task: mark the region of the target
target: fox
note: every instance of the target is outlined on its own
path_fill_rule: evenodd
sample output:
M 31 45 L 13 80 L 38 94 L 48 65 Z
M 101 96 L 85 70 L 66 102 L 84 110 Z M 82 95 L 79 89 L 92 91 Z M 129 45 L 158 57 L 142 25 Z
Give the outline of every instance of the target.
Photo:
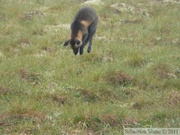
M 74 55 L 77 55 L 79 52 L 81 56 L 83 54 L 83 50 L 86 44 L 89 43 L 87 51 L 89 53 L 91 52 L 92 42 L 93 37 L 96 32 L 98 21 L 98 17 L 95 10 L 93 8 L 89 7 L 83 7 L 85 8 L 81 8 L 77 13 L 72 23 L 71 24 L 71 31 L 70 38 L 64 42 L 64 46 L 66 46 L 70 45 L 70 46 L 73 51 Z

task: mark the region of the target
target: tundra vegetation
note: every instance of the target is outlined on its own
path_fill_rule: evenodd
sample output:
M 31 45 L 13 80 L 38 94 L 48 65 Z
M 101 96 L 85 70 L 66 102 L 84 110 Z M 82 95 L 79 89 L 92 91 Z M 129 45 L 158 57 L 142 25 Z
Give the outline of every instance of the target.
M 180 127 L 180 44 L 180 21 L 179 23 L 180 14 L 179 10 L 180 4 L 179 0 L 106 0 L 94 2 L 95 1 L 73 0 L 10 0 L 1 0 L 0 3 L 0 134 L 75 134 L 79 135 L 92 134 L 123 134 L 123 127 L 140 127 L 145 128 L 154 127 L 159 128 L 164 127 L 175 128 Z M 71 49 L 64 48 L 63 43 L 69 34 L 69 30 L 70 24 L 76 12 L 84 5 L 90 5 L 97 11 L 99 18 L 99 22 L 97 31 L 93 41 L 93 47 L 90 54 L 86 52 L 81 57 L 80 55 L 74 56 Z

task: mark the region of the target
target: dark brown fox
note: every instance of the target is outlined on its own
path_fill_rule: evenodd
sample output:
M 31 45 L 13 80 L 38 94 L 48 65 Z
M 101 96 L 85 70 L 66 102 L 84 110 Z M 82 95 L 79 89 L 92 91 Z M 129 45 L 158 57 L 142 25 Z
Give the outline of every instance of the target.
M 79 52 L 81 56 L 83 54 L 83 50 L 86 44 L 89 42 L 89 45 L 87 51 L 89 53 L 91 52 L 92 40 L 93 37 L 96 31 L 98 21 L 98 17 L 94 9 L 93 9 L 89 7 L 85 7 L 81 9 L 80 9 L 74 19 L 74 20 L 71 25 L 71 31 L 70 40 L 69 38 L 66 42 L 65 40 L 64 46 L 66 46 L 70 44 L 73 51 L 76 56 L 78 53 Z

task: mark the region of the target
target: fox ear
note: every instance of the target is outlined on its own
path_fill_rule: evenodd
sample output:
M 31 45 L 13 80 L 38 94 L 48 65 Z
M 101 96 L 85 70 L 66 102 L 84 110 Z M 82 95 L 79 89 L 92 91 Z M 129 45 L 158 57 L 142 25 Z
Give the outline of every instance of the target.
M 70 39 L 64 42 L 66 43 L 62 44 L 65 46 L 69 45 L 70 41 Z

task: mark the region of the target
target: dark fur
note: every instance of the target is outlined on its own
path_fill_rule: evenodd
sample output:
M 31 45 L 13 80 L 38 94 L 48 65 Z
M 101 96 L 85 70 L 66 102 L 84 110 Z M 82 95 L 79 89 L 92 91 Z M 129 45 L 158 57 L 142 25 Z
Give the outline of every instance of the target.
M 87 51 L 89 53 L 91 52 L 92 40 L 93 37 L 96 31 L 98 21 L 98 17 L 93 9 L 89 7 L 85 7 L 85 8 L 80 9 L 74 19 L 74 20 L 71 25 L 71 35 L 70 39 L 65 42 L 64 45 L 65 46 L 69 45 L 70 44 L 72 49 L 73 49 L 74 54 L 77 55 L 79 51 L 81 56 L 83 54 L 83 50 L 86 44 L 89 42 L 89 45 Z M 81 39 L 78 34 L 79 30 L 82 34 L 82 39 Z M 87 24 L 88 24 L 87 26 L 80 22 L 83 21 Z M 75 46 L 78 45 L 80 46 Z

